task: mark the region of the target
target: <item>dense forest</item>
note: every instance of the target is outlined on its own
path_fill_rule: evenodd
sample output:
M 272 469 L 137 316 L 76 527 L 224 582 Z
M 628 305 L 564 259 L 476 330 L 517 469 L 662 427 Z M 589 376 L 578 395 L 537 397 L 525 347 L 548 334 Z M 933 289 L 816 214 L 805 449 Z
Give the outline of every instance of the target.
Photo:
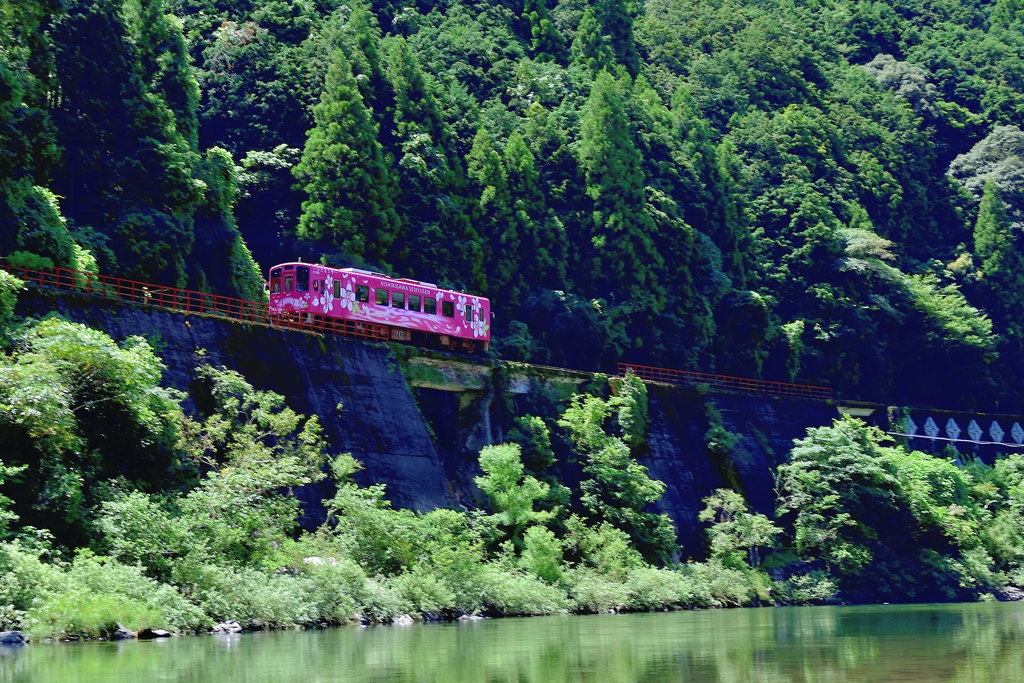
M 0 58 L 0 246 L 12 262 L 62 265 L 255 298 L 268 265 L 295 258 L 361 266 L 480 292 L 495 300 L 497 352 L 508 358 L 606 369 L 618 357 L 672 367 L 830 384 L 846 397 L 1008 410 L 1024 405 L 1015 375 L 1024 361 L 1024 289 L 1022 285 L 1024 41 L 1018 0 L 864 2 L 767 0 L 756 2 L 525 0 L 521 2 L 280 0 L 9 0 L 3 3 Z
M 12 266 L 64 267 L 259 299 L 267 266 L 294 258 L 370 268 L 485 294 L 494 301 L 494 352 L 506 358 L 605 370 L 618 358 L 678 368 L 830 384 L 844 397 L 954 408 L 1024 411 L 1024 248 L 1024 9 L 1021 0 L 814 1 L 580 0 L 353 2 L 332 0 L 0 0 L 0 255 Z M 809 431 L 775 474 L 779 498 L 773 517 L 750 511 L 739 493 L 720 489 L 703 501 L 708 547 L 679 549 L 668 519 L 649 511 L 665 490 L 642 466 L 647 426 L 645 389 L 635 378 L 597 382 L 547 416 L 522 415 L 509 441 L 480 452 L 481 511 L 392 509 L 381 487 L 358 487 L 352 457 L 331 454 L 317 423 L 222 367 L 200 370 L 190 399 L 162 385 L 159 353 L 143 338 L 119 340 L 55 317 L 22 320 L 13 314 L 20 282 L 0 272 L 0 625 L 56 636 L 108 633 L 117 622 L 194 631 L 231 617 L 252 629 L 390 619 L 396 615 L 517 614 L 857 600 L 986 599 L 1024 583 L 1024 461 L 1017 456 L 967 467 L 905 450 L 853 419 Z M 293 488 L 322 479 L 327 470 L 336 490 L 322 528 L 299 533 Z M 581 467 L 582 485 L 570 491 L 549 470 L 569 453 Z M 708 433 L 708 448 L 728 451 L 731 434 Z

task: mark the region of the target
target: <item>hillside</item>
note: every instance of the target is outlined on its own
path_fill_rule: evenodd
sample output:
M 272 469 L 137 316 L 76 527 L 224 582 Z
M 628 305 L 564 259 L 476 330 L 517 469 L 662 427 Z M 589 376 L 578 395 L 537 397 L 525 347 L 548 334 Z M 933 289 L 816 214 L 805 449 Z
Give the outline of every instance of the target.
M 832 384 L 846 397 L 1006 409 L 1023 404 L 1013 376 L 1024 359 L 1021 243 L 1024 67 L 1018 2 L 766 2 L 576 1 L 372 3 L 186 0 L 25 1 L 3 5 L 0 246 L 23 260 L 35 253 L 59 265 L 98 265 L 103 272 L 257 298 L 264 268 L 295 256 L 342 265 L 363 265 L 484 293 L 496 301 L 496 331 L 502 356 L 595 368 L 621 358 L 661 365 Z
M 0 0 L 0 258 L 31 269 L 57 266 L 260 300 L 267 267 L 291 259 L 370 268 L 489 296 L 494 309 L 492 356 L 608 373 L 620 361 L 832 386 L 838 396 L 892 405 L 877 424 L 902 429 L 914 406 L 944 407 L 947 421 L 996 434 L 1024 420 L 1024 210 L 1024 5 L 1021 0 L 763 1 L 344 2 L 340 0 Z M 250 630 L 428 618 L 859 601 L 987 600 L 1024 597 L 1024 457 L 1019 453 L 969 463 L 968 450 L 933 456 L 908 450 L 877 428 L 845 416 L 828 426 L 831 404 L 708 398 L 705 386 L 673 390 L 599 372 L 515 394 L 506 365 L 478 359 L 478 396 L 410 381 L 411 348 L 354 342 L 139 309 L 97 298 L 41 293 L 0 269 L 0 626 L 53 638 L 111 636 L 118 624 L 193 632 L 233 618 Z

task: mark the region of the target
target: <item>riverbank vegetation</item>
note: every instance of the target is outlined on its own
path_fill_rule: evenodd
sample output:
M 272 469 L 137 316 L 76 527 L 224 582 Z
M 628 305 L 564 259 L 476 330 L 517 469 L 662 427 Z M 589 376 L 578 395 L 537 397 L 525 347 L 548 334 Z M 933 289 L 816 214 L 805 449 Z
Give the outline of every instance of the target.
M 0 358 L 0 438 L 5 445 L 0 464 L 0 629 L 24 629 L 37 638 L 99 637 L 123 626 L 199 633 L 229 618 L 249 629 L 293 628 L 391 621 L 400 616 L 445 620 L 465 614 L 500 616 L 881 600 L 898 601 L 990 599 L 1024 584 L 1024 458 L 1014 454 L 989 465 L 962 466 L 892 444 L 879 431 L 850 418 L 808 431 L 776 473 L 778 504 L 771 516 L 751 511 L 740 492 L 720 488 L 703 500 L 707 546 L 679 548 L 670 519 L 651 510 L 666 488 L 644 466 L 649 424 L 645 384 L 634 377 L 598 381 L 560 406 L 558 414 L 520 416 L 508 442 L 485 447 L 479 454 L 479 509 L 418 512 L 391 507 L 383 486 L 360 486 L 351 479 L 360 466 L 350 455 L 330 453 L 317 417 L 297 414 L 278 395 L 257 389 L 235 372 L 209 366 L 197 368 L 187 411 L 182 393 L 161 387 L 162 361 L 141 337 L 117 343 L 102 333 L 55 317 L 21 320 L 10 313 L 20 283 L 2 273 L 3 354 Z M 300 530 L 296 490 L 327 477 L 333 484 L 325 521 L 317 528 Z M 553 474 L 559 457 L 574 460 L 580 482 L 570 490 Z

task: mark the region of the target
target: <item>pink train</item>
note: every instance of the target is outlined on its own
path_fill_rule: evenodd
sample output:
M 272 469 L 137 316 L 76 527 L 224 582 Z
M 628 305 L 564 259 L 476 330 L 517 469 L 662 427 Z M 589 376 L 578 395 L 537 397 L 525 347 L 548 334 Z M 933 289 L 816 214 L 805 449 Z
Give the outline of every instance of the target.
M 332 328 L 342 323 L 348 331 L 374 338 L 407 341 L 424 346 L 471 352 L 486 350 L 490 339 L 490 301 L 485 298 L 440 288 L 433 284 L 405 278 L 396 278 L 355 268 L 334 268 L 310 263 L 294 262 L 273 266 L 269 273 L 269 312 L 286 324 Z

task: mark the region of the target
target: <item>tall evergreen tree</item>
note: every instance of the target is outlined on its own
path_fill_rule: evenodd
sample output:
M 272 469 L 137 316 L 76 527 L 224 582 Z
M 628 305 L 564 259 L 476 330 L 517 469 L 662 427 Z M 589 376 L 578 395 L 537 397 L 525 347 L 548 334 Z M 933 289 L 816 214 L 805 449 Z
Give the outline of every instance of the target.
M 579 236 L 587 241 L 582 269 L 592 294 L 645 310 L 660 310 L 664 294 L 656 276 L 664 265 L 651 240 L 656 227 L 646 209 L 641 156 L 633 140 L 620 86 L 608 72 L 602 71 L 596 78 L 582 116 L 578 154 L 585 176 L 587 194 L 592 202 L 593 210 L 589 234 Z
M 531 52 L 537 61 L 558 61 L 563 55 L 565 46 L 564 38 L 555 26 L 550 16 L 546 0 L 523 0 L 523 16 L 529 28 Z
M 435 85 L 427 78 L 404 38 L 396 37 L 387 40 L 384 47 L 385 73 L 394 96 L 392 115 L 395 147 L 391 151 L 396 163 L 399 186 L 398 209 L 407 222 L 407 229 L 402 240 L 394 246 L 395 261 L 406 262 L 418 277 L 437 279 L 447 284 L 480 289 L 485 285 L 481 239 L 470 221 L 464 197 L 466 179 L 461 161 L 454 150 L 455 146 L 444 120 L 435 93 Z
M 174 114 L 177 129 L 194 150 L 198 144 L 198 115 L 199 89 L 183 33 L 182 21 L 165 11 L 163 0 L 128 0 L 125 4 L 126 21 L 136 46 L 142 77 L 149 91 L 161 98 Z
M 23 3 L 5 5 L 0 13 L 0 255 L 17 251 L 28 251 L 50 259 L 57 265 L 72 266 L 72 244 L 53 193 L 46 189 L 53 164 L 57 161 L 56 133 L 45 107 L 47 80 L 52 69 L 45 67 L 52 58 L 50 46 L 42 30 L 54 9 L 50 3 L 27 0 Z
M 238 183 L 236 166 L 227 150 L 215 147 L 207 150 L 199 171 L 207 189 L 202 203 L 197 208 L 195 216 L 196 246 L 193 268 L 202 270 L 195 275 L 194 281 L 205 282 L 204 290 L 212 291 L 250 300 L 261 300 L 264 296 L 263 288 L 264 278 L 235 223 L 234 210 L 238 193 Z
M 614 71 L 617 65 L 615 54 L 603 32 L 603 28 L 592 8 L 588 7 L 583 13 L 570 48 L 570 63 L 586 68 L 593 76 L 603 70 Z
M 467 158 L 467 173 L 474 187 L 473 223 L 485 243 L 485 268 L 488 275 L 488 292 L 503 299 L 518 300 L 521 294 L 517 275 L 521 268 L 519 227 L 514 213 L 507 175 L 500 152 L 495 149 L 491 136 L 485 129 L 481 127 L 474 139 L 472 148 Z
M 504 163 L 508 173 L 509 191 L 513 201 L 513 210 L 518 227 L 521 253 L 518 272 L 525 288 L 542 287 L 553 289 L 564 289 L 567 254 L 566 236 L 561 226 L 547 205 L 535 157 L 522 134 L 513 131 L 506 142 L 503 154 Z
M 640 58 L 636 46 L 633 31 L 633 18 L 626 0 L 597 0 L 594 6 L 597 19 L 600 24 L 603 35 L 608 37 L 608 44 L 616 59 L 634 79 L 640 72 Z
M 1011 346 L 1018 352 L 1024 349 L 1024 257 L 1012 231 L 1005 205 L 995 181 L 990 179 L 985 183 L 974 230 L 974 248 L 979 264 L 981 305 L 992 314 L 997 330 L 1005 334 Z
M 64 197 L 64 210 L 77 226 L 90 226 L 104 233 L 118 249 L 118 271 L 134 278 L 186 285 L 186 261 L 193 244 L 192 212 L 201 195 L 193 174 L 198 158 L 178 129 L 174 115 L 161 99 L 146 90 L 133 41 L 128 33 L 119 3 L 112 0 L 69 0 L 64 14 L 56 21 L 52 33 L 55 50 L 56 77 L 53 114 L 63 152 L 63 162 L 55 176 L 54 190 Z
M 697 108 L 689 89 L 684 84 L 673 93 L 671 115 L 672 135 L 675 147 L 674 160 L 681 178 L 675 194 L 683 206 L 687 222 L 712 237 L 725 256 L 731 274 L 739 275 L 741 271 L 739 236 L 734 213 L 727 206 L 729 199 L 709 125 Z
M 400 219 L 394 208 L 395 184 L 377 136 L 377 128 L 366 109 L 344 53 L 336 49 L 327 74 L 320 102 L 313 109 L 315 125 L 309 132 L 301 160 L 293 172 L 303 185 L 308 197 L 303 203 L 298 228 L 299 236 L 328 241 L 355 258 L 381 263 L 400 231 Z

